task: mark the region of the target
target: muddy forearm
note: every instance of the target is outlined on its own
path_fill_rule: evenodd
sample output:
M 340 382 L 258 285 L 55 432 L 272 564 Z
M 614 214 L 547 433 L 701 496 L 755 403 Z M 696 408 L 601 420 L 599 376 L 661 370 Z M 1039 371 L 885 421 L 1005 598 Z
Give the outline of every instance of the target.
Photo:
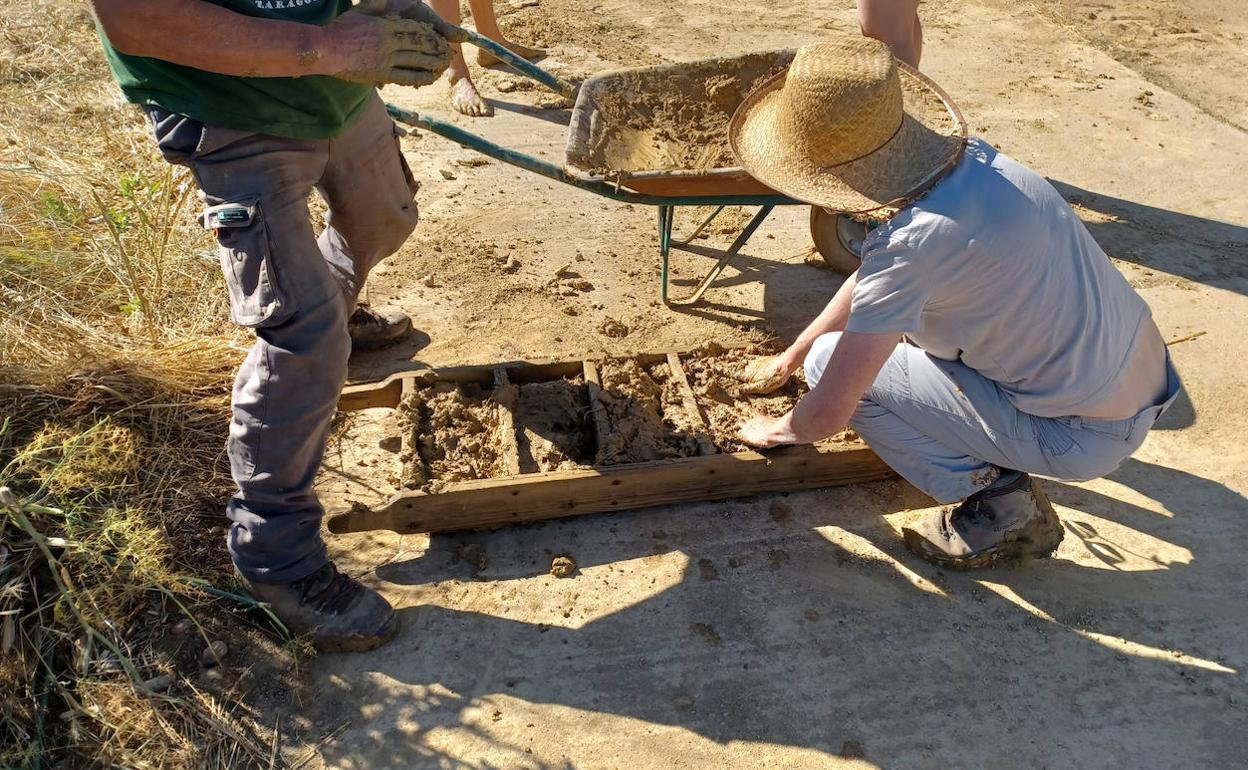
M 249 17 L 201 0 L 93 0 L 94 10 L 109 41 L 117 51 L 127 54 L 154 58 L 226 75 L 261 77 L 294 77 L 335 72 L 333 42 L 324 28 L 307 24 Z
M 857 272 L 848 276 L 833 298 L 823 310 L 785 351 L 782 355 L 787 365 L 793 370 L 799 368 L 816 339 L 824 334 L 835 331 L 843 331 L 849 316 L 853 291 L 856 284 Z
M 831 435 L 844 428 L 853 414 L 863 393 L 871 386 L 885 362 L 894 351 L 899 337 L 893 334 L 869 334 L 845 333 L 833 352 L 824 376 L 810 393 L 806 394 L 790 412 L 780 419 L 780 429 L 788 432 L 792 443 L 811 443 Z

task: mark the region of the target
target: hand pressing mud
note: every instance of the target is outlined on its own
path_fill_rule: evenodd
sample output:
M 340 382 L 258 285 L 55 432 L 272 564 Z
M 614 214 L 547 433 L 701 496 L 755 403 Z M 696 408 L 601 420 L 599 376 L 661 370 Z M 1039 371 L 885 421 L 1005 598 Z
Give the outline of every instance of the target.
M 751 394 L 760 395 L 772 393 L 783 387 L 793 375 L 793 370 L 784 363 L 779 355 L 774 355 L 754 359 L 747 364 L 740 374 L 741 384 L 739 391 L 744 394 Z
M 775 366 L 766 363 L 775 360 L 775 356 L 759 356 L 757 352 L 742 350 L 729 350 L 711 342 L 690 353 L 684 360 L 691 384 L 703 410 L 717 447 L 726 452 L 740 451 L 749 447 L 751 443 L 742 440 L 740 432 L 742 424 L 758 416 L 778 417 L 791 409 L 805 391 L 803 384 L 786 371 L 783 378 L 774 373 Z M 750 389 L 761 385 L 766 386 L 757 391 Z

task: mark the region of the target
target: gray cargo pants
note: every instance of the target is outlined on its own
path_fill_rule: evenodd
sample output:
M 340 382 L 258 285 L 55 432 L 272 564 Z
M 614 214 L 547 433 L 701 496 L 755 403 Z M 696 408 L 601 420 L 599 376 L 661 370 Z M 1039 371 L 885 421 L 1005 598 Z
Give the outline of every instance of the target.
M 399 130 L 376 95 L 364 114 L 338 136 L 327 140 L 298 140 L 211 126 L 156 108 L 148 108 L 160 150 L 168 161 L 189 167 L 206 203 L 202 224 L 216 234 L 234 322 L 256 330 L 256 342 L 236 377 L 227 450 L 237 491 L 226 509 L 231 522 L 227 543 L 236 567 L 250 580 L 269 584 L 305 578 L 329 560 L 319 529 L 323 511 L 312 486 L 323 455 L 329 427 L 346 374 L 350 345 L 346 323 L 370 268 L 398 249 L 417 225 L 416 185 L 397 145 Z M 316 236 L 306 200 L 315 188 L 329 207 L 325 230 Z
M 849 425 L 893 470 L 942 504 L 959 501 L 993 481 L 998 467 L 1066 480 L 1087 480 L 1111 473 L 1142 444 L 1149 430 L 1178 394 L 1181 381 L 1167 358 L 1167 392 L 1164 401 L 1126 420 L 1087 420 L 1077 417 L 1042 418 L 1018 410 L 996 383 L 961 362 L 934 358 L 916 346 L 900 343 L 860 401 Z M 817 338 L 805 361 L 806 380 L 812 388 L 819 382 L 841 334 L 829 333 Z

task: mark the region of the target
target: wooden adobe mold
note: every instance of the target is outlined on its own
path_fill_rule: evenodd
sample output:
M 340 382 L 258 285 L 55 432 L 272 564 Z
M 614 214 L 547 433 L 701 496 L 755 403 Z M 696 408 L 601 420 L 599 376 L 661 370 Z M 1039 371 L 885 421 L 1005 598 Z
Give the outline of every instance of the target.
M 697 436 L 698 453 L 694 456 L 551 471 L 521 472 L 514 414 L 519 384 L 579 377 L 584 379 L 594 444 L 601 447 L 612 428 L 600 398 L 599 359 L 534 362 L 525 361 L 400 372 L 378 382 L 346 387 L 338 405 L 342 411 L 417 405 L 421 388 L 439 382 L 492 386 L 491 401 L 496 407 L 505 468 L 502 477 L 447 482 L 434 493 L 419 489 L 429 479 L 410 421 L 404 426 L 400 451 L 400 491 L 384 507 L 339 513 L 328 518 L 329 531 L 337 534 L 384 529 L 401 533 L 444 532 L 490 528 L 516 523 L 683 502 L 725 499 L 769 492 L 842 485 L 884 479 L 894 474 L 866 445 L 825 442 L 766 451 L 719 452 L 707 437 Z M 665 352 L 628 356 L 644 366 L 667 365 L 689 416 L 706 428 L 705 417 L 683 368 L 681 352 Z

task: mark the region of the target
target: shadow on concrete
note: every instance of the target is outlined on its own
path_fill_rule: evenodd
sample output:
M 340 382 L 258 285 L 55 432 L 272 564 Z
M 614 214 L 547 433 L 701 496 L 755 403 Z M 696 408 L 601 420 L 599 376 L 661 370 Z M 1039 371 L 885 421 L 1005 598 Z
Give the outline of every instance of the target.
M 919 492 L 897 482 L 598 516 L 433 539 L 423 556 L 378 569 L 381 581 L 419 587 L 457 578 L 464 591 L 455 608 L 419 604 L 401 610 L 404 631 L 386 652 L 340 660 L 354 672 L 337 680 L 373 717 L 326 750 L 334 767 L 547 767 L 494 735 L 523 735 L 523 725 L 493 724 L 530 718 L 513 708 L 554 707 L 570 719 L 605 714 L 685 729 L 721 745 L 743 742 L 799 747 L 834 757 L 848 752 L 886 767 L 921 757 L 934 766 L 999 766 L 1002 746 L 1009 746 L 1011 766 L 1231 765 L 1248 751 L 1246 669 L 1241 636 L 1248 630 L 1240 549 L 1218 532 L 1242 531 L 1248 500 L 1223 485 L 1170 468 L 1130 460 L 1110 478 L 1161 504 L 1163 514 L 1079 487 L 1051 483 L 1053 499 L 1077 512 L 1067 517 L 1068 536 L 1099 559 L 1097 568 L 1062 559 L 978 573 L 946 573 L 909 555 L 883 515 L 929 504 Z M 511 756 L 500 765 L 444 756 L 426 738 L 443 728 L 474 733 L 491 756 Z M 571 581 L 544 576 L 553 554 L 573 554 L 581 570 Z M 1166 559 L 1140 554 L 1121 542 L 1125 531 L 1157 540 L 1158 552 L 1191 555 Z M 481 573 L 454 556 L 459 544 L 482 544 L 491 561 Z M 1124 705 L 1141 677 L 1154 683 L 1151 697 Z M 1214 520 L 1197 540 L 1184 522 L 1196 516 Z M 1106 719 L 1134 724 L 1128 742 Z M 631 587 L 613 596 L 612 583 Z
M 1075 209 L 1101 247 L 1112 257 L 1211 286 L 1248 294 L 1248 229 L 1248 223 L 1227 223 L 1155 207 L 1087 190 L 1056 180 L 1049 180 Z
M 929 503 L 910 487 L 896 482 L 546 522 L 491 532 L 435 537 L 422 556 L 378 567 L 376 578 L 414 591 L 450 580 L 463 590 L 453 607 L 422 603 L 402 608 L 400 638 L 378 653 L 333 662 L 340 675 L 323 695 L 324 704 L 364 703 L 366 716 L 325 751 L 336 767 L 571 768 L 527 756 L 515 704 L 557 709 L 569 719 L 605 714 L 685 729 L 720 745 L 749 742 L 805 748 L 833 758 L 848 752 L 880 765 L 981 766 L 1236 766 L 1248 752 L 1248 662 L 1243 647 L 1248 621 L 1242 542 L 1248 499 L 1223 484 L 1172 468 L 1130 459 L 1108 479 L 1157 504 L 1151 507 L 1080 486 L 1049 483 L 1050 497 L 1066 510 L 1064 553 L 1084 556 L 965 575 L 941 571 L 908 555 L 885 517 Z M 1110 256 L 1211 286 L 1248 294 L 1248 228 L 1140 205 L 1054 181 Z M 781 338 L 791 338 L 835 292 L 841 277 L 800 264 L 767 269 L 768 262 L 743 253 L 718 287 L 755 279 L 765 282 L 765 317 Z M 430 737 L 444 729 L 470 734 L 497 760 L 474 760 L 440 751 Z M 1157 427 L 1177 430 L 1195 421 L 1191 402 L 1183 395 Z M 685 311 L 739 322 L 744 309 L 717 303 L 713 286 L 707 304 Z M 558 553 L 575 557 L 581 569 L 571 581 L 544 576 Z M 465 542 L 483 545 L 490 562 L 481 572 L 455 555 Z
M 536 118 L 550 123 L 567 126 L 570 122 L 572 113 L 570 109 L 540 107 L 517 102 L 513 102 L 491 97 L 486 99 L 487 103 L 499 110 L 511 112 L 528 117 Z

